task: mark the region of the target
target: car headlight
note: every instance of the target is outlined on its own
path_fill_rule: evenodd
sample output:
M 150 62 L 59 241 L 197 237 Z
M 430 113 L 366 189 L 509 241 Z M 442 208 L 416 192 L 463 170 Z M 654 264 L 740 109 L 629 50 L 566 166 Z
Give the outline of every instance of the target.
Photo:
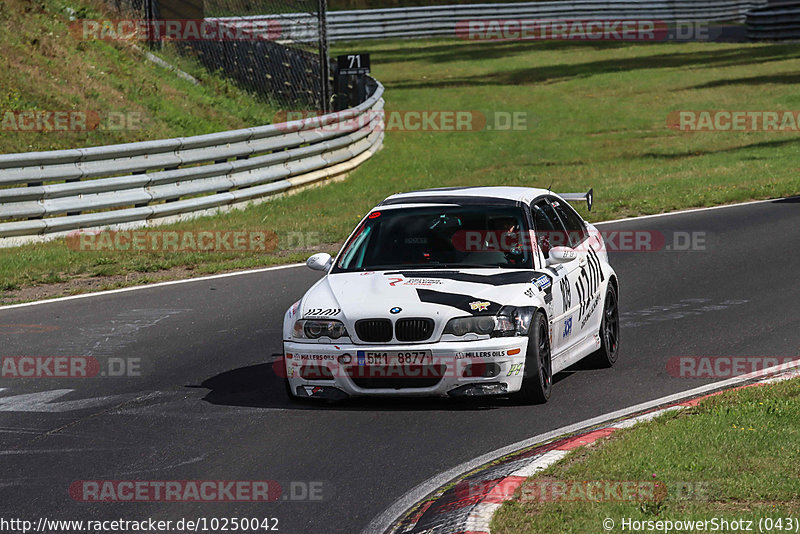
M 521 307 L 505 306 L 498 311 L 497 320 L 497 326 L 493 332 L 491 337 L 527 336 L 529 331 L 533 316 L 536 310 L 536 307 Z
M 445 327 L 443 333 L 460 337 L 470 333 L 495 337 L 527 336 L 529 331 L 531 322 L 536 307 L 523 307 L 503 306 L 496 316 L 480 316 L 457 318 L 451 319 Z
M 345 327 L 342 322 L 335 320 L 299 320 L 295 322 L 293 329 L 293 337 L 303 339 L 317 339 L 321 337 L 327 337 L 331 339 L 336 339 L 348 335 Z
M 442 333 L 451 334 L 459 337 L 469 333 L 485 335 L 491 334 L 494 330 L 496 325 L 496 317 L 490 316 L 479 316 L 475 317 L 467 317 L 450 319 Z

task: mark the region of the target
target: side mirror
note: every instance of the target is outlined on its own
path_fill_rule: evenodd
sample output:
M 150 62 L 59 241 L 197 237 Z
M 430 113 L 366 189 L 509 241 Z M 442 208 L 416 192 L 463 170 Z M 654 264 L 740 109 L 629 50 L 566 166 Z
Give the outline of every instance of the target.
M 313 270 L 327 272 L 330 270 L 333 261 L 331 255 L 327 253 L 318 253 L 309 257 L 306 262 L 307 267 Z
M 577 252 L 572 248 L 564 246 L 559 246 L 552 248 L 549 252 L 549 259 L 548 263 L 559 264 L 571 262 L 577 258 Z

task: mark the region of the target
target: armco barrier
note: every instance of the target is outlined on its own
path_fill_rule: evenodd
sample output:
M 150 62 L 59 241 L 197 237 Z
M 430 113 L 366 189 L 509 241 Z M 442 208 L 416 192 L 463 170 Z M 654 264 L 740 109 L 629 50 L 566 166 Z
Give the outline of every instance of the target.
M 667 22 L 686 21 L 722 21 L 743 22 L 749 10 L 767 5 L 767 0 L 577 0 L 522 3 L 482 4 L 469 4 L 329 12 L 327 16 L 329 39 L 333 41 L 372 39 L 455 36 L 456 23 L 460 21 L 486 19 L 581 19 L 605 20 L 620 19 L 655 20 Z M 235 25 L 238 20 L 246 20 L 251 28 L 253 23 L 263 22 L 264 32 L 269 27 L 273 33 L 280 27 L 279 33 L 288 41 L 311 40 L 317 19 L 297 14 L 218 19 Z
M 298 121 L 193 137 L 59 151 L 0 155 L 0 248 L 56 236 L 80 228 L 140 226 L 167 222 L 188 214 L 209 213 L 226 207 L 239 206 L 325 179 L 343 175 L 371 156 L 381 146 L 383 138 L 383 86 L 370 78 L 370 95 L 364 103 L 346 111 Z
M 756 40 L 800 40 L 800 2 L 780 3 L 767 7 L 754 10 L 748 13 L 746 21 L 748 38 Z

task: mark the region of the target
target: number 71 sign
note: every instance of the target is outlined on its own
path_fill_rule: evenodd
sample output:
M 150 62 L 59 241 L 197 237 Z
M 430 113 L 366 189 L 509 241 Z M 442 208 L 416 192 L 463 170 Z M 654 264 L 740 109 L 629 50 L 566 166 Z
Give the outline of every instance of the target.
M 370 73 L 370 54 L 349 54 L 337 56 L 338 73 L 341 75 L 362 75 Z

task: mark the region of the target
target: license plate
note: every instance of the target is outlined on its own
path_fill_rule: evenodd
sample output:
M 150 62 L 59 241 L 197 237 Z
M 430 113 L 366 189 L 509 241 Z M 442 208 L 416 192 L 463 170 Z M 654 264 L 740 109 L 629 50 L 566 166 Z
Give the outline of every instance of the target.
M 365 365 L 424 365 L 433 363 L 433 358 L 431 350 L 410 350 L 408 351 L 358 351 L 358 364 L 362 366 Z

